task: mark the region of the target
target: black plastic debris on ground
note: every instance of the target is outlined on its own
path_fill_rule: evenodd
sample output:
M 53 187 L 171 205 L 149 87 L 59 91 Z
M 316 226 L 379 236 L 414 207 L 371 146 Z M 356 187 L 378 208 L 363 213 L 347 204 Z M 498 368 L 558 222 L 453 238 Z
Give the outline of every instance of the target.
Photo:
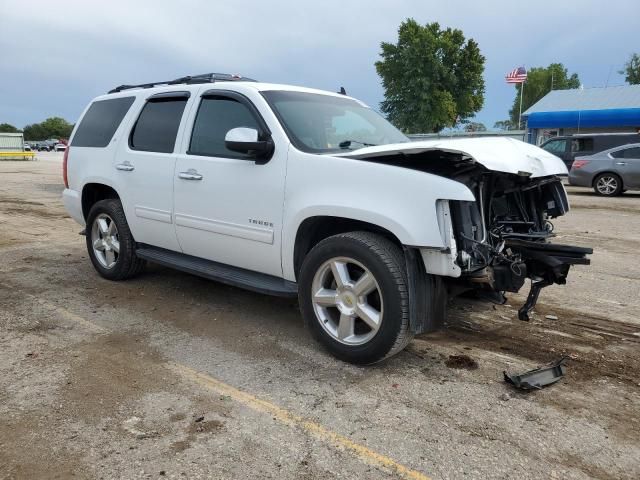
M 567 357 L 564 357 L 549 365 L 545 366 L 520 374 L 509 375 L 506 371 L 503 372 L 505 381 L 511 384 L 518 389 L 527 390 L 536 390 L 555 383 L 565 375 L 566 371 L 566 365 Z

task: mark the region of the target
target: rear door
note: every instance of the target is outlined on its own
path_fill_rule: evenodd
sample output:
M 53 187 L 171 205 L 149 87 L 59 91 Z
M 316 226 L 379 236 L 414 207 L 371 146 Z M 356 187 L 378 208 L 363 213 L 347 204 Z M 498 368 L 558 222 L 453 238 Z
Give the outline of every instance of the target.
M 577 157 L 589 156 L 597 153 L 594 146 L 594 141 L 593 137 L 577 137 L 571 139 L 570 144 L 570 155 L 571 163 Z
M 623 185 L 627 188 L 636 188 L 640 187 L 640 147 L 632 147 L 630 148 L 625 148 L 611 153 L 612 157 L 614 157 L 614 169 L 619 173 L 623 180 Z
M 172 214 L 173 202 L 173 178 L 176 160 L 174 151 L 184 112 L 189 101 L 189 92 L 164 92 L 146 98 L 128 133 L 128 138 L 123 138 L 113 164 L 115 181 L 123 202 L 126 217 L 136 241 L 180 252 L 180 247 L 176 237 Z
M 184 253 L 222 263 L 281 277 L 282 273 L 280 250 L 287 152 L 287 146 L 277 143 L 272 157 L 266 162 L 256 162 L 251 156 L 231 151 L 225 147 L 225 135 L 231 129 L 241 127 L 256 128 L 262 137 L 271 136 L 270 131 L 258 110 L 249 98 L 236 92 L 215 89 L 204 92 L 193 108 L 184 140 L 183 153 L 178 155 L 174 179 L 176 232 Z

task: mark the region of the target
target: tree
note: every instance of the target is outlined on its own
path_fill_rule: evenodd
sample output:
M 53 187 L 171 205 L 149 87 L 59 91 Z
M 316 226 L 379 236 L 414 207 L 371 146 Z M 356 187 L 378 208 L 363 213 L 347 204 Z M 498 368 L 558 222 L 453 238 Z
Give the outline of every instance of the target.
M 17 133 L 21 131 L 14 126 L 10 124 L 6 123 L 1 123 L 0 126 L 0 133 Z
M 522 105 L 523 112 L 543 97 L 552 90 L 559 90 L 577 88 L 580 86 L 580 81 L 576 72 L 569 76 L 568 71 L 562 63 L 554 63 L 546 67 L 535 67 L 528 70 L 526 82 L 524 86 L 524 95 Z M 514 100 L 512 108 L 509 112 L 512 124 L 518 127 L 521 89 L 521 85 L 516 85 L 516 96 Z
M 464 130 L 467 132 L 483 132 L 487 130 L 485 125 L 483 123 L 477 122 L 470 122 L 465 126 Z
M 496 121 L 493 126 L 494 129 L 503 130 L 509 130 L 513 129 L 514 126 L 510 119 L 505 119 L 507 120 Z
M 40 123 L 25 126 L 24 131 L 25 140 L 44 140 L 52 138 L 63 138 L 68 139 L 71 134 L 73 128 L 73 124 L 71 124 L 64 119 L 59 117 L 51 117 Z
M 375 63 L 376 70 L 381 78 L 386 98 L 381 104 L 381 109 L 392 123 L 407 133 L 437 132 L 446 127 L 452 127 L 470 117 L 482 108 L 484 100 L 484 81 L 483 76 L 485 59 L 480 52 L 478 45 L 473 39 L 466 40 L 461 30 L 448 28 L 443 30 L 437 22 L 422 26 L 412 19 L 408 19 L 399 26 L 397 44 L 381 42 L 381 60 Z
M 640 55 L 637 53 L 633 53 L 628 61 L 625 65 L 624 69 L 617 73 L 625 74 L 625 81 L 631 85 L 640 84 Z

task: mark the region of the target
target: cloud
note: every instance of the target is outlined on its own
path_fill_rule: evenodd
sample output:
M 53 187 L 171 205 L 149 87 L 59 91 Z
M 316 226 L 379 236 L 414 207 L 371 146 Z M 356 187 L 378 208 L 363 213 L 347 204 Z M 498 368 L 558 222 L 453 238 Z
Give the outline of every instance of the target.
M 409 16 L 422 23 L 434 21 L 464 30 L 465 36 L 475 38 L 487 60 L 485 75 L 487 86 L 485 108 L 477 117 L 488 124 L 507 116 L 514 90 L 503 83 L 503 75 L 516 65 L 538 66 L 561 60 L 588 85 L 604 84 L 610 70 L 614 71 L 609 83 L 622 83 L 616 72 L 633 48 L 640 22 L 635 0 L 610 1 L 606 10 L 577 1 L 554 2 L 541 1 L 530 4 L 493 0 L 481 2 L 455 1 L 346 1 L 326 0 L 322 2 L 249 1 L 215 2 L 203 0 L 157 1 L 70 1 L 0 0 L 1 27 L 0 46 L 4 58 L 0 62 L 0 119 L 22 126 L 56 114 L 74 121 L 90 99 L 119 84 L 152 81 L 211 71 L 239 73 L 266 81 L 297 84 L 333 90 L 342 85 L 350 92 L 376 108 L 383 94 L 373 63 L 378 59 L 380 41 L 394 41 L 399 23 Z

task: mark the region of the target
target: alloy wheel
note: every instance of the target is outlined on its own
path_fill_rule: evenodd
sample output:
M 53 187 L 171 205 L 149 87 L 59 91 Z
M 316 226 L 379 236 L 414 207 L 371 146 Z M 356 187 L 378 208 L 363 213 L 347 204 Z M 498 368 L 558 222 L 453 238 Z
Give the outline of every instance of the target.
M 313 309 L 320 324 L 329 335 L 339 342 L 348 345 L 363 345 L 372 339 L 380 329 L 383 319 L 383 306 L 381 290 L 373 274 L 361 263 L 351 258 L 345 257 L 334 257 L 323 263 L 314 275 L 311 292 Z
M 618 188 L 618 181 L 615 177 L 611 176 L 606 176 L 606 175 L 599 178 L 596 184 L 596 189 L 597 187 L 598 192 L 604 195 L 612 195 Z
M 117 263 L 120 251 L 120 245 L 117 226 L 111 217 L 105 213 L 101 213 L 94 220 L 91 231 L 91 240 L 94 254 L 101 266 L 107 269 L 113 268 Z

